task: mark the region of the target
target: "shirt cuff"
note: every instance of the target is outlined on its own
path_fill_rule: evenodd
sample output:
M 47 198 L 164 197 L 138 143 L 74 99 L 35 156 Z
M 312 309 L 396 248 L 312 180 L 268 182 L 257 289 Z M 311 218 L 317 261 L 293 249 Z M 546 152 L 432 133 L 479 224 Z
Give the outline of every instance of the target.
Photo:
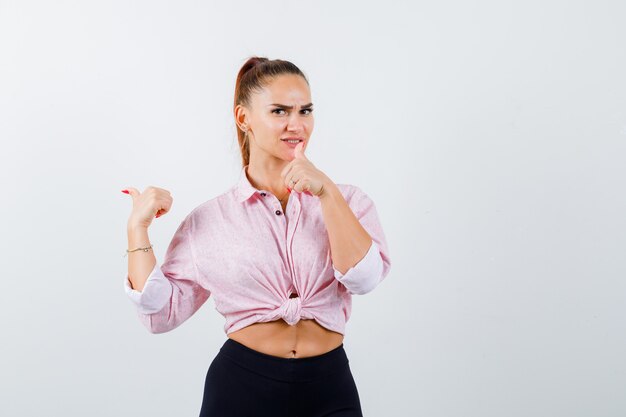
M 125 292 L 136 307 L 139 312 L 145 314 L 150 314 L 158 312 L 162 310 L 170 300 L 172 293 L 172 286 L 170 282 L 164 275 L 157 263 L 148 277 L 142 291 L 138 291 L 132 288 L 128 276 L 125 277 L 124 284 Z
M 335 274 L 335 278 L 345 286 L 351 294 L 364 294 L 373 290 L 381 281 L 383 269 L 383 262 L 379 252 L 379 248 L 373 240 L 370 248 L 364 257 L 358 263 L 343 274 L 333 267 Z

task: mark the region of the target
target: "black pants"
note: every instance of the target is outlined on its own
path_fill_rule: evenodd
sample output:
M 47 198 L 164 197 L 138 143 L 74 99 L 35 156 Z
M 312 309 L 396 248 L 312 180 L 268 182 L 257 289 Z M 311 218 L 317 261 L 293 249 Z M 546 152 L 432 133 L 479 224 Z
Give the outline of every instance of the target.
M 259 352 L 228 338 L 212 362 L 207 372 L 200 417 L 362 417 L 359 395 L 349 366 L 349 362 L 343 345 L 321 355 L 302 358 L 283 358 Z

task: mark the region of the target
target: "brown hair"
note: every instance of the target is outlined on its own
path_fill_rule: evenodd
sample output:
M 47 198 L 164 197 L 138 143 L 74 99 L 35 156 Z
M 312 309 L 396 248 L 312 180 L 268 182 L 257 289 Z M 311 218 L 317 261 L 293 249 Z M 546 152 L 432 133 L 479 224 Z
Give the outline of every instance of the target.
M 294 74 L 302 76 L 308 85 L 308 80 L 304 73 L 295 65 L 289 61 L 277 59 L 273 60 L 263 57 L 252 56 L 243 65 L 239 71 L 236 81 L 234 100 L 233 111 L 238 104 L 245 106 L 249 106 L 251 97 L 253 93 L 260 90 L 266 86 L 276 77 L 283 74 Z M 249 143 L 245 133 L 236 125 L 238 140 L 242 158 L 242 167 L 249 164 L 250 150 Z

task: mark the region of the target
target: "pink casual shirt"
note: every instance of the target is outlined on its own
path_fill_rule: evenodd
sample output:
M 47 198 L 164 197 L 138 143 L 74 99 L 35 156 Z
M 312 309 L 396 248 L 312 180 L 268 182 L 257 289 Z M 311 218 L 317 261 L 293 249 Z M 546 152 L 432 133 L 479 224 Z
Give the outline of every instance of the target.
M 339 190 L 373 241 L 366 255 L 343 275 L 333 267 L 329 242 L 319 198 L 308 192 L 290 194 L 284 213 L 277 197 L 268 191 L 255 189 L 247 178 L 246 167 L 242 167 L 240 181 L 226 192 L 198 206 L 189 213 L 178 227 L 166 251 L 162 265 L 156 263 L 141 292 L 132 288 L 127 276 L 124 282 L 125 291 L 135 305 L 141 322 L 151 333 L 162 333 L 174 329 L 194 314 L 212 294 L 216 310 L 227 319 L 223 330 L 227 335 L 254 323 L 281 319 L 293 326 L 301 319 L 313 319 L 327 329 L 343 334 L 351 312 L 351 295 L 369 293 L 385 278 L 391 268 L 387 242 L 373 202 L 357 185 L 337 184 Z M 140 252 L 130 256 L 141 256 Z

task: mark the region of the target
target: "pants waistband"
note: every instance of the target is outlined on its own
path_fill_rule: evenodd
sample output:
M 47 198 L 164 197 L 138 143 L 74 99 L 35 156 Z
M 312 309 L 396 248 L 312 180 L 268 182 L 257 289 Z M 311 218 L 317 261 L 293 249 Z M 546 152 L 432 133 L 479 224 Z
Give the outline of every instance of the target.
M 303 382 L 316 380 L 342 370 L 349 362 L 343 343 L 339 346 L 328 352 L 315 356 L 300 358 L 284 358 L 266 354 L 250 348 L 232 339 L 228 338 L 221 348 L 219 354 L 226 357 L 244 368 L 273 379 L 290 382 Z

